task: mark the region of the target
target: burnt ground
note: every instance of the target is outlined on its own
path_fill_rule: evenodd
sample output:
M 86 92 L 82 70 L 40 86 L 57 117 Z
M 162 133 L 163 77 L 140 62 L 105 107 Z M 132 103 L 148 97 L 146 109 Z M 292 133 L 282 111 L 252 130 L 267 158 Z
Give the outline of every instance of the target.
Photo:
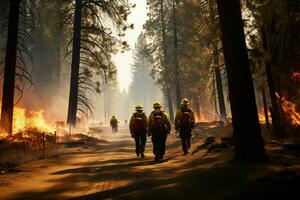
M 118 133 L 113 133 L 108 129 L 97 136 L 109 142 L 71 148 L 64 153 L 42 160 L 34 161 L 20 166 L 15 172 L 0 174 L 0 199 L 28 199 L 32 200 L 57 199 L 181 199 L 223 200 L 228 199 L 300 199 L 300 157 L 299 148 L 287 148 L 281 141 L 270 140 L 266 141 L 268 154 L 264 159 L 249 163 L 237 163 L 232 161 L 233 151 L 231 147 L 213 149 L 208 152 L 206 148 L 199 148 L 203 143 L 203 138 L 229 132 L 224 128 L 213 128 L 200 131 L 193 137 L 192 148 L 192 153 L 186 156 L 182 156 L 179 140 L 174 133 L 168 138 L 167 154 L 162 162 L 154 162 L 151 150 L 152 146 L 149 137 L 147 142 L 146 159 L 137 158 L 134 153 L 134 144 L 126 128 L 121 128 Z

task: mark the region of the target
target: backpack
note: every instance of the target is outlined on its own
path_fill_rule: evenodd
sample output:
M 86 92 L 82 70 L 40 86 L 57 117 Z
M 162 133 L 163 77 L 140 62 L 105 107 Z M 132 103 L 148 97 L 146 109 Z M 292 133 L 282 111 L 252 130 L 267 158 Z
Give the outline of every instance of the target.
M 139 115 L 135 114 L 134 116 L 134 120 L 133 127 L 135 132 L 140 132 L 144 130 L 145 128 L 143 122 L 143 115 Z
M 189 110 L 185 111 L 182 110 L 182 115 L 181 124 L 180 124 L 182 129 L 188 130 L 191 129 L 191 114 Z
M 165 131 L 164 128 L 162 117 L 163 113 L 161 112 L 157 113 L 154 113 L 153 118 L 153 131 L 158 132 L 163 132 Z

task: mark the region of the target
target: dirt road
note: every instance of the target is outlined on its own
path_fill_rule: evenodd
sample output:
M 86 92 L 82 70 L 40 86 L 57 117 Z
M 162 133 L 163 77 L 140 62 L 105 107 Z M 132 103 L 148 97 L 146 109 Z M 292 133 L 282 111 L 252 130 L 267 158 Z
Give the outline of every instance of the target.
M 0 176 L 0 199 L 67 199 L 71 198 L 88 199 L 97 199 L 134 198 L 143 194 L 143 191 L 148 192 L 155 190 L 172 187 L 177 184 L 171 178 L 182 173 L 187 169 L 178 169 L 178 163 L 183 163 L 188 157 L 181 156 L 181 151 L 179 147 L 179 139 L 172 135 L 168 139 L 169 148 L 165 159 L 161 162 L 153 162 L 152 145 L 149 137 L 146 149 L 146 158 L 137 158 L 134 152 L 134 141 L 130 136 L 127 128 L 121 127 L 118 133 L 114 133 L 108 128 L 98 135 L 102 139 L 106 139 L 107 143 L 101 144 L 91 147 L 77 148 L 70 152 L 55 157 L 29 163 L 24 165 L 19 168 L 20 172 L 16 173 L 8 173 Z M 176 198 L 176 192 L 170 192 L 171 197 Z
M 277 187 L 283 187 L 279 183 L 269 184 L 266 174 L 267 165 L 237 165 L 228 163 L 232 155 L 232 150 L 225 150 L 221 152 L 206 153 L 205 149 L 186 156 L 182 156 L 179 140 L 174 134 L 168 138 L 167 152 L 164 160 L 160 162 L 153 161 L 152 146 L 150 139 L 147 140 L 146 159 L 137 158 L 134 152 L 134 143 L 126 128 L 120 128 L 119 133 L 111 133 L 109 128 L 97 136 L 109 142 L 97 145 L 83 148 L 75 148 L 68 152 L 58 156 L 25 164 L 19 168 L 20 172 L 0 175 L 0 199 L 23 199 L 34 200 L 81 199 L 147 199 L 151 200 L 168 199 L 201 199 L 205 200 L 240 199 L 257 199 L 257 193 L 260 198 L 271 199 L 281 196 L 274 193 Z M 192 150 L 203 141 L 197 135 L 192 142 Z M 287 189 L 291 190 L 291 184 Z

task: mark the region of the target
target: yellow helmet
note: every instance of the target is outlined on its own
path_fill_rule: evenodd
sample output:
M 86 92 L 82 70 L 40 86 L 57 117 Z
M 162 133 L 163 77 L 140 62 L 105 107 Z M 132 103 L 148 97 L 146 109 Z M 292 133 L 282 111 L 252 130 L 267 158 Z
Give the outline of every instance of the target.
M 190 105 L 189 104 L 189 100 L 187 98 L 183 98 L 181 102 L 181 105 L 186 106 Z
M 137 105 L 135 108 L 136 111 L 143 111 L 143 106 L 141 105 Z
M 153 105 L 153 108 L 161 108 L 162 107 L 160 103 L 159 102 L 155 102 Z

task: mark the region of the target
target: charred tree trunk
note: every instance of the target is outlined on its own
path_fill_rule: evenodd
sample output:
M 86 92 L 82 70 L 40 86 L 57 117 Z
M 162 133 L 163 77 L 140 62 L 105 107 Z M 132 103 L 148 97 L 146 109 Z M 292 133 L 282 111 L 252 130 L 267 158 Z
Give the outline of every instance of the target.
M 281 119 L 280 112 L 276 95 L 276 89 L 275 84 L 273 78 L 271 61 L 272 59 L 272 55 L 270 55 L 268 45 L 266 31 L 264 27 L 263 27 L 261 31 L 262 40 L 264 51 L 269 54 L 269 59 L 265 62 L 265 66 L 266 70 L 267 80 L 269 88 L 270 97 L 272 106 L 270 112 L 271 110 L 272 124 L 273 128 L 273 132 L 275 136 L 281 138 L 285 135 L 284 132 L 285 132 L 284 129 L 283 125 L 281 123 Z
M 176 98 L 177 108 L 181 107 L 180 106 L 181 100 L 181 86 L 179 73 L 179 69 L 178 52 L 178 46 L 177 29 L 176 11 L 176 5 L 175 0 L 173 0 L 172 4 L 173 8 L 173 26 L 174 42 L 173 40 L 174 46 L 174 57 L 175 75 L 175 80 L 176 94 Z
M 6 49 L 5 66 L 3 86 L 2 104 L 1 121 L 1 126 L 8 134 L 12 134 L 13 113 L 14 103 L 15 76 L 16 69 L 17 49 L 19 22 L 20 4 L 20 0 L 10 0 L 9 3 L 10 4 L 9 11 L 9 21 L 8 25 L 7 44 Z
M 73 126 L 77 125 L 76 124 L 76 117 L 78 100 L 78 81 L 79 77 L 80 57 L 80 53 L 81 33 L 81 26 L 82 6 L 82 0 L 76 0 L 75 9 L 74 23 L 73 42 L 72 62 L 71 67 L 71 77 L 70 86 L 69 103 L 68 112 L 67 123 Z
M 161 26 L 162 30 L 163 54 L 163 59 L 164 75 L 166 83 L 166 93 L 168 106 L 170 118 L 172 123 L 174 122 L 174 117 L 173 104 L 171 95 L 171 91 L 168 81 L 167 83 L 168 78 L 167 77 L 168 69 L 167 65 L 168 66 L 166 58 L 167 52 L 166 35 L 166 31 L 164 13 L 164 0 L 160 0 L 160 8 Z
M 238 160 L 248 160 L 263 155 L 265 151 L 263 140 L 261 135 L 258 117 L 254 90 L 249 61 L 248 58 L 242 19 L 241 13 L 241 9 L 239 0 L 217 0 L 218 9 L 222 35 L 223 48 L 228 80 L 229 93 L 232 115 L 232 122 L 234 131 L 235 143 L 235 158 Z
M 213 41 L 212 47 L 213 49 L 213 57 L 215 69 L 216 84 L 216 88 L 218 96 L 218 100 L 219 108 L 220 115 L 222 120 L 226 121 L 227 117 L 223 91 L 222 78 L 219 63 L 218 46 L 217 41 Z M 216 31 L 213 27 L 215 26 L 215 14 L 214 10 L 213 1 L 211 0 L 209 0 L 209 5 L 211 24 L 211 31 L 212 33 Z
M 262 85 L 262 94 L 263 102 L 264 110 L 266 125 L 267 129 L 270 130 L 270 126 L 268 112 L 267 100 L 266 99 L 265 89 Z

